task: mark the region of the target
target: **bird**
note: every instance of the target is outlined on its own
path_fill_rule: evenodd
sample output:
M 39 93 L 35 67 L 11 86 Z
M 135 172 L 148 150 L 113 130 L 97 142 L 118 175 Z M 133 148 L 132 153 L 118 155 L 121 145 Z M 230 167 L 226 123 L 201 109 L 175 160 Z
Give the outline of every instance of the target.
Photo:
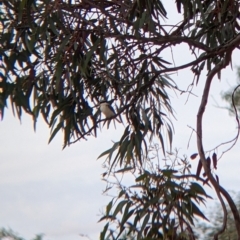
M 117 115 L 116 114 L 113 108 L 109 102 L 107 101 L 101 101 L 99 105 L 100 107 L 100 111 L 104 114 L 107 119 L 110 119 L 114 117 L 115 116 Z M 114 118 L 120 123 L 122 123 L 116 118 Z M 109 125 L 110 121 L 109 123 L 108 121 L 108 127 Z
M 105 101 L 101 101 L 99 105 L 100 105 L 100 111 L 104 114 L 106 118 L 110 118 L 114 116 L 115 114 L 116 116 L 116 114 L 113 108 L 110 104 L 109 102 Z

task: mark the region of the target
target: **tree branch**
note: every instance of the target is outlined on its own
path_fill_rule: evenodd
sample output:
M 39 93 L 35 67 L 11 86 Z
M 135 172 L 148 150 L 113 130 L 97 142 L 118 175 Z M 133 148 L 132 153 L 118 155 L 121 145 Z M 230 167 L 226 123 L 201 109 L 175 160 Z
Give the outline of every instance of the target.
M 197 145 L 200 158 L 206 174 L 208 178 L 213 186 L 218 197 L 221 203 L 223 209 L 224 215 L 222 228 L 214 235 L 214 239 L 218 239 L 218 235 L 222 233 L 226 229 L 227 214 L 226 207 L 224 202 L 221 196 L 221 193 L 225 197 L 231 209 L 234 216 L 235 223 L 238 236 L 238 239 L 240 239 L 240 217 L 238 211 L 236 211 L 236 206 L 232 200 L 230 196 L 225 190 L 225 189 L 220 186 L 218 181 L 214 178 L 209 167 L 208 167 L 203 146 L 202 137 L 202 120 L 205 109 L 208 99 L 211 83 L 214 76 L 227 66 L 228 66 L 231 61 L 232 52 L 236 44 L 236 41 L 231 41 L 231 43 L 227 44 L 228 49 L 224 48 L 226 52 L 225 54 L 225 58 L 210 71 L 207 77 L 200 106 L 198 111 L 197 118 Z M 239 43 L 239 36 L 238 41 Z

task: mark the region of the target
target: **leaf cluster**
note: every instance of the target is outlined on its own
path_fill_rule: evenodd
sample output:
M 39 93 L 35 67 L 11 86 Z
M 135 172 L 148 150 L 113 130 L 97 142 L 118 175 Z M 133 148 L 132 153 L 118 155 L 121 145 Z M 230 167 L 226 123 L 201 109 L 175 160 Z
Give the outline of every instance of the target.
M 200 236 L 206 239 L 212 239 L 216 231 L 221 228 L 223 216 L 222 217 L 221 206 L 218 204 L 214 206 L 214 207 L 208 214 L 212 219 L 211 223 L 206 224 L 206 223 L 200 222 L 197 224 L 198 234 L 200 238 Z M 237 239 L 237 233 L 233 216 L 229 207 L 227 205 L 227 210 L 228 214 L 227 219 L 227 226 L 225 232 L 220 235 L 218 239 L 220 240 Z M 237 194 L 234 193 L 233 196 L 235 202 L 237 206 L 238 212 L 240 212 L 240 200 L 239 193 Z
M 187 161 L 180 161 L 182 169 L 177 170 L 177 165 L 179 169 L 179 160 L 171 166 L 167 165 L 162 168 L 144 168 L 140 167 L 139 172 L 134 178 L 135 183 L 126 187 L 120 181 L 122 175 L 129 173 L 134 172 L 133 168 L 124 168 L 114 172 L 116 180 L 116 186 L 118 189 L 119 195 L 111 200 L 106 207 L 106 211 L 100 221 L 107 221 L 99 239 L 121 239 L 124 232 L 126 236 L 135 236 L 136 239 L 196 239 L 193 231 L 195 218 L 199 217 L 207 221 L 207 219 L 199 207 L 200 204 L 204 204 L 209 197 L 199 183 L 196 182 L 197 176 L 187 174 L 183 175 L 188 165 Z M 111 187 L 106 189 L 109 191 Z
M 55 2 L 46 0 L 40 1 L 29 0 L 21 1 L 10 0 L 12 1 L 3 1 L 4 21 L 4 31 L 0 40 L 3 47 L 0 52 L 4 57 L 4 66 L 5 76 L 2 84 L 3 92 L 1 96 L 1 107 L 3 112 L 9 97 L 13 108 L 20 119 L 23 111 L 32 115 L 35 127 L 40 113 L 52 129 L 50 142 L 61 129 L 64 133 L 64 146 L 70 143 L 74 138 L 78 140 L 92 134 L 96 137 L 98 125 L 102 122 L 97 104 L 102 100 L 116 100 L 117 114 L 125 113 L 127 121 L 137 129 L 143 125 L 145 132 L 149 130 L 158 134 L 163 121 L 163 113 L 164 109 L 171 112 L 171 106 L 165 89 L 173 86 L 168 76 L 156 74 L 159 69 L 165 68 L 168 63 L 155 53 L 151 53 L 150 49 L 153 44 L 138 40 L 143 36 L 155 30 L 153 16 L 160 16 L 165 17 L 166 13 L 161 3 L 157 1 L 142 3 L 127 1 L 119 3 L 105 1 L 101 3 L 97 1 L 61 1 Z M 143 113 L 140 117 L 137 113 L 147 101 L 148 109 L 143 109 Z M 147 23 L 147 30 L 142 30 Z M 151 115 L 150 119 L 146 115 Z
M 164 142 L 162 137 L 163 125 L 167 128 L 169 133 L 173 131 L 167 116 L 173 112 L 169 97 L 168 89 L 177 89 L 176 85 L 167 74 L 190 66 L 197 81 L 206 63 L 209 70 L 226 56 L 230 44 L 233 49 L 237 44 L 232 45 L 232 41 L 237 37 L 239 28 L 238 1 L 187 1 L 177 0 L 175 11 L 182 14 L 182 21 L 171 25 L 165 24 L 167 20 L 167 12 L 163 3 L 159 0 L 135 1 L 130 0 L 118 1 L 93 1 L 85 0 L 79 1 L 21 0 L 3 0 L 2 5 L 4 30 L 0 39 L 1 48 L 0 53 L 3 57 L 3 63 L 4 78 L 0 85 L 2 91 L 0 105 L 3 114 L 9 98 L 15 114 L 16 113 L 20 119 L 23 111 L 29 113 L 33 118 L 35 128 L 40 113 L 52 130 L 50 142 L 61 129 L 64 134 L 64 146 L 80 139 L 85 139 L 90 135 L 97 136 L 98 127 L 106 119 L 101 119 L 98 105 L 101 100 L 115 100 L 116 116 L 125 114 L 125 121 L 137 131 L 144 135 L 148 132 L 158 137 L 164 146 Z M 170 48 L 178 44 L 188 44 L 195 58 L 194 61 L 171 68 L 172 63 L 165 59 L 162 54 Z
M 190 68 L 194 77 L 193 83 L 198 83 L 202 71 L 206 65 L 208 79 L 200 111 L 200 130 L 196 137 L 202 138 L 201 120 L 206 104 L 211 81 L 216 72 L 220 78 L 220 71 L 230 63 L 232 51 L 239 46 L 240 40 L 239 29 L 239 1 L 235 0 L 216 1 L 206 0 L 176 0 L 173 10 L 182 17 L 180 22 L 168 21 L 166 7 L 168 1 L 152 0 L 100 0 L 60 0 L 56 1 L 46 0 L 2 0 L 3 24 L 4 29 L 0 39 L 0 55 L 4 57 L 1 69 L 4 73 L 3 79 L 0 85 L 0 106 L 2 114 L 10 101 L 14 113 L 21 119 L 23 111 L 32 116 L 35 129 L 40 113 L 51 129 L 50 142 L 62 130 L 64 134 L 64 147 L 81 139 L 87 139 L 90 135 L 97 136 L 98 130 L 104 122 L 121 116 L 126 127 L 121 139 L 100 156 L 107 156 L 110 166 L 109 174 L 117 165 L 121 168 L 117 174 L 136 169 L 136 165 L 142 167 L 140 174 L 136 179 L 136 184 L 121 191 L 118 197 L 108 204 L 104 218 L 108 221 L 100 238 L 104 239 L 111 221 L 117 223 L 119 233 L 109 232 L 112 239 L 118 239 L 124 229 L 128 229 L 130 234 L 136 234 L 138 239 L 171 239 L 177 236 L 181 239 L 193 239 L 191 228 L 195 216 L 205 217 L 196 204 L 202 203 L 207 196 L 198 183 L 188 181 L 189 177 L 179 177 L 173 168 L 160 169 L 153 173 L 144 168 L 145 157 L 148 153 L 147 146 L 156 138 L 160 141 L 162 152 L 166 155 L 166 143 L 172 144 L 173 127 L 170 118 L 174 114 L 170 99 L 170 90 L 179 90 L 175 82 L 170 78 L 170 74 L 180 70 Z M 193 59 L 183 59 L 184 63 L 175 64 L 174 60 L 169 60 L 166 54 L 174 50 L 177 45 L 188 45 Z M 103 119 L 99 110 L 99 102 L 105 99 L 113 103 L 117 114 L 111 119 Z M 198 153 L 204 155 L 202 145 Z M 200 157 L 202 162 L 205 157 Z
M 0 229 L 0 239 L 4 239 L 19 240 L 24 240 L 24 238 L 18 236 L 18 234 L 17 234 L 11 230 L 10 229 L 8 230 L 4 228 Z M 41 240 L 43 239 L 42 235 L 36 235 L 36 237 L 32 240 Z

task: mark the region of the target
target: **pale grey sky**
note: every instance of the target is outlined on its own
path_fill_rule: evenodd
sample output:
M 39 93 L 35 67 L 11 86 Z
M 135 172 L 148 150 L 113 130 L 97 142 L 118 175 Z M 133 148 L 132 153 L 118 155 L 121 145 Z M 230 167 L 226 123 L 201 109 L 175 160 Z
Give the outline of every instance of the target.
M 17 118 L 12 117 L 11 108 L 5 114 L 4 120 L 0 124 L 0 191 L 1 195 L 0 218 L 0 226 L 9 227 L 29 239 L 38 233 L 46 233 L 45 239 L 53 240 L 82 239 L 78 234 L 86 234 L 96 240 L 103 224 L 96 224 L 100 217 L 100 213 L 109 199 L 101 195 L 105 186 L 101 179 L 103 159 L 95 161 L 99 154 L 110 147 L 113 140 L 117 141 L 121 135 L 121 130 L 112 128 L 99 133 L 98 138 L 91 137 L 88 141 L 79 142 L 62 151 L 62 136 L 58 135 L 49 146 L 48 144 L 49 130 L 43 121 L 39 120 L 35 134 L 33 130 L 31 117 L 23 116 L 22 125 Z M 196 114 L 201 95 L 199 92 L 201 85 L 193 91 L 200 97 L 191 97 L 187 104 L 184 104 L 187 96 L 177 97 L 172 93 L 173 102 L 177 118 L 173 147 L 180 149 L 180 153 L 190 155 L 196 151 L 195 136 L 191 140 L 189 150 L 187 146 L 191 131 L 186 125 L 195 126 Z M 211 97 L 204 119 L 204 137 L 206 149 L 211 149 L 217 144 L 235 137 L 235 120 L 228 115 L 227 111 L 215 107 Z M 222 184 L 229 189 L 238 191 L 240 178 L 239 171 L 240 166 L 238 157 L 240 153 L 239 142 L 233 150 L 225 155 L 219 163 L 218 175 Z M 234 83 L 236 78 L 235 73 L 229 70 L 223 72 L 223 76 L 221 82 L 215 78 L 212 94 L 220 105 L 224 104 L 220 99 L 220 91 L 228 86 L 227 81 Z M 177 78 L 179 82 L 190 79 L 187 73 L 181 73 Z M 196 169 L 194 160 L 192 169 Z
M 34 234 L 45 233 L 45 240 L 74 240 L 83 239 L 78 234 L 87 234 L 92 240 L 97 239 L 103 224 L 97 224 L 104 206 L 108 203 L 109 199 L 101 194 L 105 186 L 101 179 L 101 174 L 104 170 L 101 165 L 104 159 L 96 160 L 100 153 L 109 148 L 113 141 L 118 141 L 124 127 L 105 129 L 96 138 L 90 137 L 88 141 L 81 141 L 62 151 L 62 138 L 61 134 L 56 137 L 50 145 L 47 144 L 49 136 L 49 130 L 44 121 L 39 119 L 36 134 L 33 130 L 31 117 L 23 116 L 21 125 L 17 118 L 12 117 L 11 106 L 5 113 L 4 119 L 0 124 L 0 195 L 1 199 L 0 210 L 0 227 L 11 228 L 27 239 L 33 238 Z M 196 115 L 205 78 L 203 75 L 197 87 L 193 90 L 198 97 L 191 96 L 186 104 L 187 95 L 177 96 L 171 92 L 173 106 L 176 112 L 177 121 L 173 120 L 175 125 L 175 133 L 173 147 L 180 149 L 180 153 L 190 155 L 197 151 L 195 137 L 191 140 L 189 150 L 187 146 L 191 131 L 187 126 L 195 127 Z M 228 112 L 215 107 L 215 103 L 210 96 L 204 120 L 204 140 L 205 150 L 211 149 L 222 142 L 232 139 L 236 133 L 236 124 L 234 118 L 228 116 Z M 238 142 L 234 149 L 225 154 L 219 163 L 217 173 L 223 186 L 232 190 L 239 191 L 240 146 Z M 234 84 L 236 79 L 235 72 L 229 68 L 222 72 L 222 80 L 214 79 L 211 94 L 220 105 L 224 105 L 220 97 L 220 92 L 229 88 L 229 84 Z M 188 69 L 172 76 L 180 87 L 186 88 L 192 80 L 192 72 Z M 176 65 L 190 59 L 189 48 L 181 46 L 174 55 Z M 239 65 L 236 51 L 232 66 Z M 196 162 L 193 161 L 193 169 L 196 170 Z M 219 153 L 225 149 L 221 148 Z M 171 58 L 170 53 L 167 57 Z

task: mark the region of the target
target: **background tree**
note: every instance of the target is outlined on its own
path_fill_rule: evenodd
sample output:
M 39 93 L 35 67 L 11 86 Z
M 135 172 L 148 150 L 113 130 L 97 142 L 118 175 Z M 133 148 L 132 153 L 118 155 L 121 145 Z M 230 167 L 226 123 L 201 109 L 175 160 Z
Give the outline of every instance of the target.
M 237 77 L 237 85 L 224 92 L 223 92 L 222 96 L 223 98 L 229 105 L 228 109 L 231 115 L 235 115 L 236 110 L 239 114 L 240 106 L 240 92 L 239 88 L 240 80 L 240 68 L 238 68 Z
M 194 228 L 194 223 L 197 218 L 208 220 L 199 208 L 199 205 L 205 203 L 207 198 L 210 198 L 200 184 L 196 182 L 197 176 L 190 174 L 191 166 L 186 157 L 178 158 L 178 152 L 170 155 L 165 159 L 164 164 L 160 164 L 153 155 L 158 156 L 159 147 L 156 144 L 149 149 L 148 157 L 144 161 L 144 166 L 139 166 L 134 169 L 129 167 L 115 171 L 105 179 L 107 182 L 106 192 L 113 195 L 111 190 L 118 188 L 118 194 L 109 203 L 106 208 L 106 212 L 100 220 L 108 220 L 101 234 L 100 239 L 130 239 L 134 236 L 134 239 L 195 239 Z M 201 178 L 197 178 L 203 183 L 206 181 Z M 124 180 L 127 176 L 128 180 L 126 185 Z M 132 178 L 132 182 L 129 178 L 129 174 Z M 109 168 L 112 166 L 105 166 Z
M 1 92 L 0 106 L 3 116 L 8 99 L 14 112 L 21 119 L 23 111 L 33 116 L 34 129 L 40 113 L 51 128 L 50 142 L 61 129 L 64 133 L 64 147 L 82 139 L 87 139 L 92 135 L 96 137 L 100 126 L 104 125 L 106 119 L 102 119 L 98 107 L 100 100 L 110 100 L 116 109 L 116 116 L 111 118 L 121 117 L 126 127 L 120 140 L 100 156 L 107 156 L 109 166 L 104 176 L 127 171 L 140 175 L 135 178 L 142 192 L 139 196 L 131 195 L 128 189 L 119 193 L 118 199 L 124 196 L 127 200 L 114 210 L 115 215 L 111 216 L 112 204 L 108 205 L 104 218 L 108 221 L 101 235 L 102 240 L 108 231 L 112 239 L 118 238 L 125 227 L 126 219 L 133 220 L 132 215 L 136 217 L 129 232 L 137 232 L 138 238 L 163 239 L 194 239 L 192 228 L 194 215 L 199 215 L 204 218 L 203 214 L 194 208 L 194 201 L 203 201 L 207 195 L 199 185 L 192 181 L 200 180 L 200 174 L 203 168 L 205 180 L 201 181 L 213 187 L 221 203 L 224 215 L 222 228 L 214 234 L 215 239 L 225 230 L 227 210 L 223 198 L 227 201 L 233 214 L 238 237 L 240 240 L 240 218 L 235 204 L 227 191 L 219 184 L 218 177 L 212 173 L 217 166 L 218 157 L 216 153 L 217 147 L 207 156 L 202 139 L 202 120 L 207 103 L 212 81 L 215 76 L 221 77 L 221 70 L 231 64 L 232 52 L 238 48 L 240 41 L 239 28 L 239 2 L 235 0 L 206 1 L 196 0 L 187 1 L 177 0 L 171 11 L 175 11 L 181 20 L 173 19 L 167 20 L 166 4 L 159 0 L 131 1 L 133 0 L 91 1 L 87 0 L 69 1 L 59 0 L 55 1 L 45 0 L 38 1 L 28 0 L 2 0 L 4 16 L 3 22 L 4 28 L 1 38 L 1 46 L 0 53 L 3 57 L 4 78 L 0 84 Z M 159 142 L 163 154 L 170 150 L 173 136 L 173 126 L 171 120 L 173 112 L 169 96 L 169 91 L 192 92 L 188 90 L 180 90 L 168 74 L 188 68 L 193 74 L 193 80 L 189 80 L 189 87 L 197 85 L 203 69 L 207 71 L 207 75 L 201 101 L 198 110 L 195 133 L 196 132 L 198 154 L 192 155 L 192 159 L 199 155 L 199 163 L 196 175 L 187 176 L 175 169 L 175 164 L 167 165 L 162 169 L 159 164 L 156 171 L 149 172 L 145 165 L 152 144 Z M 177 45 L 188 45 L 193 57 L 178 65 L 174 63 L 174 51 Z M 115 217 L 125 205 L 125 209 L 116 235 L 110 233 L 109 223 L 116 220 Z M 172 51 L 173 57 L 171 62 L 163 55 Z M 157 221 L 156 231 L 153 229 L 156 217 Z M 160 184 L 166 192 L 159 191 Z M 176 220 L 172 218 L 172 214 L 176 214 Z M 180 175 L 174 176 L 176 170 Z M 163 133 L 167 133 L 168 137 L 164 137 Z M 162 216 L 155 216 L 163 212 Z
M 212 239 L 216 231 L 221 227 L 223 215 L 222 217 L 221 206 L 222 205 L 216 204 L 215 207 L 211 209 L 208 214 L 212 219 L 211 223 L 206 224 L 201 223 L 197 228 L 201 231 L 201 239 Z M 228 217 L 227 226 L 225 232 L 221 235 L 219 236 L 219 240 L 237 239 L 237 232 L 235 226 L 234 219 L 230 209 L 227 206 L 227 213 L 228 211 L 227 219 Z M 240 201 L 239 194 L 234 194 L 234 199 L 238 209 L 238 212 L 240 209 Z
M 11 230 L 7 230 L 3 228 L 1 229 L 0 230 L 0 239 L 3 240 L 24 240 L 24 238 L 18 236 L 18 234 L 17 234 Z M 36 235 L 36 237 L 32 240 L 41 240 L 43 239 L 42 236 L 43 235 Z

